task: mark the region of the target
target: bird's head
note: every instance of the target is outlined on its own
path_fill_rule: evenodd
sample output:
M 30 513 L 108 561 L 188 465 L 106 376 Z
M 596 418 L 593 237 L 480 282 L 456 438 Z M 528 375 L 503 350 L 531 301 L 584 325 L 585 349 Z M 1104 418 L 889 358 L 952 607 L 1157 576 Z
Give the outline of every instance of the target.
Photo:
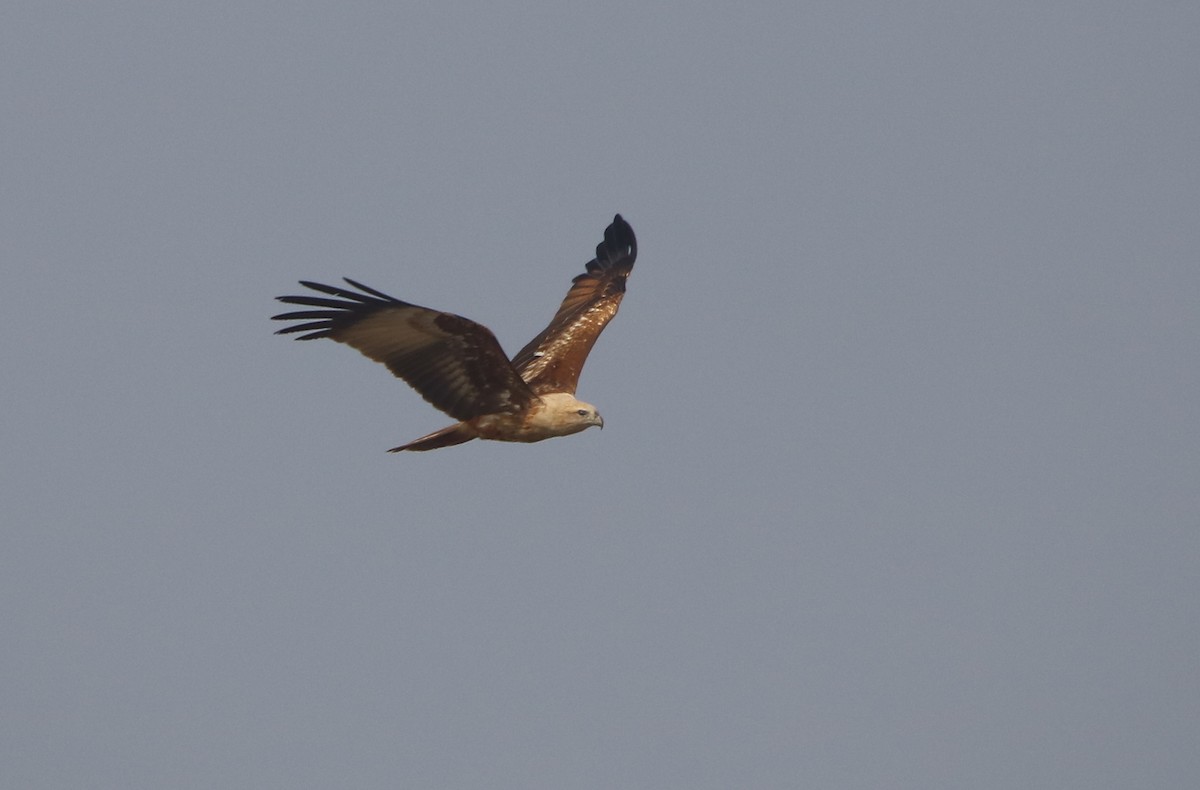
M 554 393 L 540 396 L 545 406 L 542 418 L 557 435 L 566 435 L 579 432 L 593 426 L 603 427 L 604 421 L 595 406 L 578 400 L 568 393 Z

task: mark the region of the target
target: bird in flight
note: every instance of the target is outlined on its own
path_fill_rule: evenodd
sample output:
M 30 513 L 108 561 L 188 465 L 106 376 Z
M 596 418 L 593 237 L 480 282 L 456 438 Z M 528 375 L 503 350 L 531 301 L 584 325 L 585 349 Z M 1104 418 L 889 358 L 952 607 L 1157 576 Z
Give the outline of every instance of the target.
M 459 421 L 393 449 L 388 452 L 431 450 L 479 439 L 527 443 L 573 434 L 605 423 L 594 406 L 574 398 L 578 380 L 585 361 L 598 336 L 617 312 L 638 251 L 633 229 L 617 214 L 583 274 L 577 275 L 549 325 L 510 360 L 489 328 L 464 317 L 410 304 L 344 277 L 350 288 L 300 281 L 306 288 L 333 297 L 302 295 L 276 297 L 283 303 L 311 308 L 273 316 L 273 320 L 302 321 L 278 330 L 276 334 L 301 333 L 296 340 L 327 338 L 344 343 L 383 364 L 434 406 Z

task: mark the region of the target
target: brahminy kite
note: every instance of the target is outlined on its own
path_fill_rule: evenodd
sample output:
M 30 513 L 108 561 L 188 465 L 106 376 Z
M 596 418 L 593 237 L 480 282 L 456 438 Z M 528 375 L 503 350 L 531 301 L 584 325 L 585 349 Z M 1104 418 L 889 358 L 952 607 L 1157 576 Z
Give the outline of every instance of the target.
M 278 314 L 272 319 L 305 321 L 279 330 L 276 334 L 303 333 L 296 340 L 329 338 L 352 347 L 373 360 L 383 363 L 433 406 L 460 421 L 388 451 L 424 451 L 481 439 L 526 443 L 573 434 L 605 423 L 595 407 L 574 397 L 582 367 L 598 336 L 617 312 L 638 251 L 633 229 L 617 214 L 583 274 L 577 275 L 550 324 L 510 360 L 489 328 L 463 317 L 407 303 L 344 277 L 346 283 L 356 290 L 305 281 L 301 285 L 337 299 L 304 295 L 276 297 L 283 303 L 319 308 Z

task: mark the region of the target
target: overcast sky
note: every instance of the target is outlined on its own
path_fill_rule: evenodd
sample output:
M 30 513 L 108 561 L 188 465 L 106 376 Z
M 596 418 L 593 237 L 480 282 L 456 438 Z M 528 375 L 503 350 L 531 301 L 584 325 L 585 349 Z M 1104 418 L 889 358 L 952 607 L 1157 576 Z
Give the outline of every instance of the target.
M 0 785 L 13 788 L 581 788 L 1197 788 L 1200 776 L 1200 4 L 1180 2 L 803 2 L 751 3 L 17 2 L 0 11 L 0 246 L 4 282 L 0 563 Z M 512 354 L 544 326 L 617 211 L 637 230 L 640 249 L 626 301 L 590 357 L 578 394 L 605 414 L 606 429 L 527 446 L 477 442 L 422 455 L 384 451 L 450 422 L 384 369 L 343 346 L 272 336 L 273 297 L 340 276 L 487 324 Z

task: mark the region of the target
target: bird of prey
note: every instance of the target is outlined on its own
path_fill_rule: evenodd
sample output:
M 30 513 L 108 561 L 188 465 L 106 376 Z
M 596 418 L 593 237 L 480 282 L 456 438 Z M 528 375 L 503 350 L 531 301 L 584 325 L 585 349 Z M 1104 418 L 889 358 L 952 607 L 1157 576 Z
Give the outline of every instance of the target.
M 598 336 L 617 312 L 638 251 L 633 230 L 618 213 L 607 229 L 584 273 L 577 276 L 549 325 L 510 360 L 489 328 L 463 317 L 407 303 L 344 277 L 350 288 L 300 281 L 303 286 L 327 296 L 277 296 L 280 302 L 311 308 L 273 316 L 273 320 L 302 321 L 278 330 L 277 334 L 301 333 L 296 340 L 327 338 L 346 344 L 386 366 L 432 405 L 459 421 L 389 451 L 422 451 L 460 444 L 476 438 L 511 442 L 532 442 L 573 434 L 605 423 L 594 406 L 574 398 L 581 369 Z

